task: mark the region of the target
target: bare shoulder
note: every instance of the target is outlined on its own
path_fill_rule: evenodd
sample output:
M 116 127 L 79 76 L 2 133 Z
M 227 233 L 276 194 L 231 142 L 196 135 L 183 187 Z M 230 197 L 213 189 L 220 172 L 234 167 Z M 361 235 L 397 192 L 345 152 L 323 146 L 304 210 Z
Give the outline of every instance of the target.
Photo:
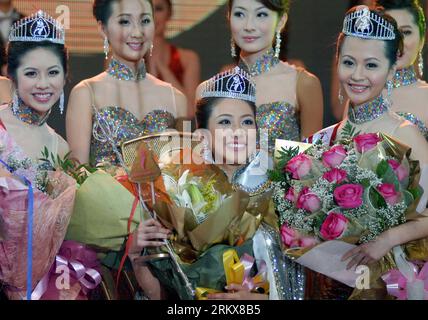
M 319 78 L 313 74 L 302 68 L 298 67 L 296 67 L 298 74 L 298 83 L 299 87 L 305 89 L 316 88 L 321 87 L 321 84 Z
M 8 78 L 4 77 L 0 77 L 0 103 L 8 102 L 11 100 L 12 92 L 12 83 Z

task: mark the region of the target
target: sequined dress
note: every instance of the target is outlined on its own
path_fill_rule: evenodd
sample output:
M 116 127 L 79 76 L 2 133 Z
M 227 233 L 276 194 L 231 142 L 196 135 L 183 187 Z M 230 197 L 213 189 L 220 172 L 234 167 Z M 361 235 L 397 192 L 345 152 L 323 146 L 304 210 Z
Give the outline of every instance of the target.
M 392 81 L 393 81 L 393 87 L 398 88 L 408 86 L 413 84 L 417 82 L 418 80 L 416 73 L 413 66 L 412 67 L 404 68 L 400 70 L 397 70 Z M 428 129 L 423 120 L 418 117 L 413 113 L 400 111 L 396 111 L 397 114 L 416 125 L 428 142 Z
M 85 86 L 89 89 L 92 99 L 92 108 L 93 112 L 92 123 L 93 123 L 90 147 L 90 161 L 93 166 L 99 163 L 109 163 L 115 165 L 119 163 L 111 142 L 112 140 L 119 151 L 123 142 L 137 138 L 141 136 L 164 131 L 175 126 L 175 118 L 173 114 L 163 108 L 157 108 L 147 113 L 142 119 L 138 119 L 133 113 L 120 106 L 112 106 L 96 107 L 94 91 L 88 82 L 84 82 Z M 139 73 L 135 75 L 129 67 L 113 58 L 106 73 L 112 77 L 121 81 L 138 81 L 146 78 L 146 70 L 144 64 L 140 67 Z M 174 111 L 176 109 L 175 97 L 172 85 L 170 85 Z M 107 135 L 111 140 L 107 139 Z
M 166 129 L 174 127 L 175 119 L 173 114 L 165 110 L 154 110 L 150 112 L 141 120 L 129 111 L 117 106 L 100 108 L 98 111 L 104 121 L 110 125 L 117 148 L 124 142 L 141 136 L 165 131 Z M 102 136 L 102 131 L 96 119 L 95 113 L 93 116 L 93 134 L 91 140 L 91 157 L 95 163 L 108 162 L 114 164 L 118 164 L 115 153 L 113 152 L 112 148 Z

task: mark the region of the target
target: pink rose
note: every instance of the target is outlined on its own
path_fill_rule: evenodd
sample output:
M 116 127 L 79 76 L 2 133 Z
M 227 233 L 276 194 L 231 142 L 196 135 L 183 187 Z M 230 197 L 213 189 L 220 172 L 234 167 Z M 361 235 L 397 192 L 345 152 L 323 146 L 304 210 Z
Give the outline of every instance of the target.
M 347 177 L 347 172 L 344 170 L 334 168 L 329 171 L 324 173 L 322 177 L 331 183 L 339 184 L 343 182 Z
M 333 240 L 337 239 L 342 236 L 347 227 L 348 221 L 348 220 L 343 214 L 334 212 L 331 212 L 323 223 L 321 227 L 320 233 L 323 239 L 326 240 Z
M 303 237 L 299 239 L 299 247 L 305 248 L 312 247 L 319 243 L 319 240 L 314 237 Z
M 383 196 L 383 197 L 388 204 L 393 205 L 399 202 L 400 198 L 400 193 L 395 190 L 395 186 L 393 184 L 383 183 L 377 187 L 378 192 Z
M 363 202 L 362 196 L 364 190 L 362 185 L 356 184 L 345 184 L 338 187 L 334 190 L 334 198 L 339 206 L 347 209 L 356 208 L 361 206 Z
M 307 155 L 303 154 L 299 154 L 291 159 L 287 164 L 285 170 L 285 171 L 290 173 L 292 174 L 292 178 L 295 179 L 299 180 L 305 176 L 309 173 L 312 165 L 312 160 Z
M 340 165 L 346 157 L 347 153 L 343 146 L 339 145 L 338 145 L 323 153 L 322 158 L 322 162 L 325 166 L 330 168 L 334 168 Z
M 288 227 L 286 224 L 283 224 L 280 229 L 281 238 L 284 244 L 288 247 L 298 247 L 299 245 L 299 240 L 300 236 L 298 232 L 298 231 Z
M 376 134 L 372 133 L 367 133 L 369 134 L 361 134 L 357 136 L 353 139 L 355 143 L 358 152 L 361 153 L 369 151 L 376 147 L 378 142 L 382 141 L 381 140 Z
M 409 174 L 406 168 L 397 161 L 395 160 L 388 160 L 388 163 L 391 167 L 397 176 L 398 180 L 401 181 L 408 177 L 408 173 Z
M 290 187 L 287 192 L 285 196 L 285 200 L 289 200 L 287 201 L 294 203 L 296 200 L 295 191 L 293 187 Z
M 307 211 L 312 213 L 317 211 L 319 210 L 321 206 L 321 202 L 317 195 L 314 194 L 308 187 L 304 187 L 301 192 L 300 191 L 297 201 L 297 205 L 296 203 L 297 208 L 306 210 Z

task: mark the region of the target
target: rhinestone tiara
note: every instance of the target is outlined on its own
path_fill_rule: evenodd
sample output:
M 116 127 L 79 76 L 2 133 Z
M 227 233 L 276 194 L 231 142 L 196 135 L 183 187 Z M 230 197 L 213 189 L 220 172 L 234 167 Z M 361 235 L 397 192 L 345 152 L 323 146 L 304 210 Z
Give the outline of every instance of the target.
M 64 28 L 58 21 L 41 10 L 38 11 L 38 12 L 22 19 L 13 24 L 9 36 L 9 41 L 12 42 L 20 41 L 25 42 L 35 42 L 48 41 L 50 42 L 65 45 L 65 33 Z
M 396 36 L 393 25 L 389 22 L 374 12 L 370 11 L 369 7 L 365 6 L 359 6 L 356 11 L 349 14 L 345 17 L 342 31 L 345 35 L 357 37 L 366 39 L 381 40 L 394 40 Z
M 243 100 L 255 103 L 256 101 L 256 93 L 255 84 L 250 75 L 246 71 L 236 66 L 235 68 L 218 74 L 208 80 L 204 83 L 201 96 L 204 98 L 214 97 L 221 98 L 229 98 Z

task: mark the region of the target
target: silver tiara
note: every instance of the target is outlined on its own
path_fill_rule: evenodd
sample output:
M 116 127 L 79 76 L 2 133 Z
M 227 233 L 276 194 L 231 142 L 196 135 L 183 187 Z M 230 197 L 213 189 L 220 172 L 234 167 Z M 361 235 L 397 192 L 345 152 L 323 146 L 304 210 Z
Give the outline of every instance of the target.
M 389 22 L 375 13 L 370 11 L 370 9 L 366 6 L 360 6 L 356 11 L 351 13 L 346 16 L 344 22 L 342 31 L 345 35 L 359 37 L 359 38 L 379 40 L 394 40 L 396 36 L 393 25 Z
M 12 42 L 18 41 L 27 42 L 33 42 L 48 41 L 50 42 L 65 45 L 65 33 L 64 28 L 57 20 L 40 10 L 36 13 L 22 19 L 13 24 L 9 36 L 9 41 Z
M 202 93 L 202 98 L 216 97 L 221 98 L 229 98 L 243 100 L 255 103 L 256 101 L 256 93 L 255 84 L 250 75 L 246 71 L 236 66 L 235 68 L 216 75 L 204 83 Z

